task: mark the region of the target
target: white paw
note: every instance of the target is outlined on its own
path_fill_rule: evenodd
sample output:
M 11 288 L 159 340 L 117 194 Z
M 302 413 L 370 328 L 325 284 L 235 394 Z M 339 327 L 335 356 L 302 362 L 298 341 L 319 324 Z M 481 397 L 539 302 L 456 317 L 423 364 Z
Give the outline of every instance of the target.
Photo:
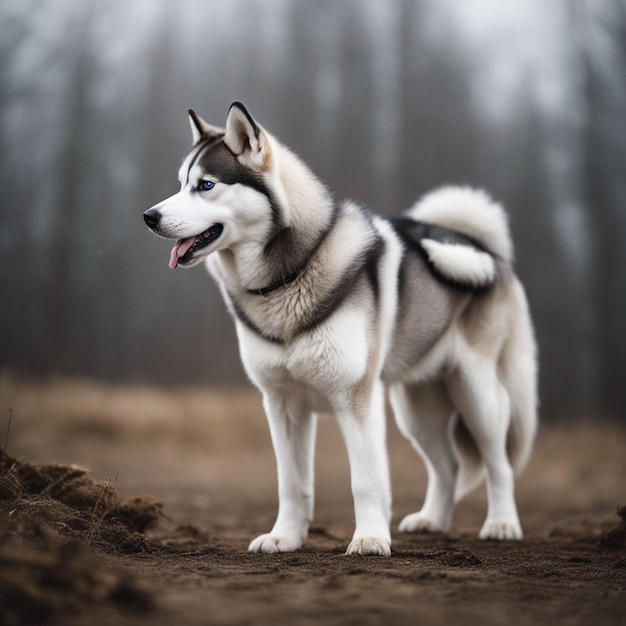
M 401 521 L 398 527 L 399 532 L 406 533 L 439 533 L 444 531 L 444 527 L 420 512 L 406 515 Z
M 248 551 L 253 552 L 269 553 L 288 552 L 295 551 L 301 546 L 301 542 L 291 537 L 268 534 L 263 534 L 255 539 L 249 544 Z
M 519 522 L 515 521 L 486 521 L 479 533 L 479 538 L 485 540 L 522 540 L 523 533 Z
M 389 540 L 372 537 L 363 537 L 353 539 L 349 545 L 346 552 L 347 555 L 366 555 L 391 556 L 391 544 Z

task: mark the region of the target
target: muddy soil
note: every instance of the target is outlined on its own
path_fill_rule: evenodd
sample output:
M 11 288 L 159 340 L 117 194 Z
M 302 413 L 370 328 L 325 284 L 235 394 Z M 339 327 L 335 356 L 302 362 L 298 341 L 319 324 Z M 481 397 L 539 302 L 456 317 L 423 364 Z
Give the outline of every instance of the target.
M 7 624 L 122 625 L 291 624 L 626 624 L 626 523 L 618 514 L 619 504 L 626 504 L 626 428 L 615 421 L 566 420 L 542 426 L 531 463 L 517 483 L 517 497 L 525 535 L 524 541 L 509 543 L 481 542 L 476 537 L 486 510 L 484 488 L 478 489 L 457 508 L 450 532 L 444 535 L 395 535 L 391 558 L 344 556 L 353 527 L 347 458 L 333 417 L 321 418 L 317 448 L 315 520 L 306 546 L 295 554 L 263 555 L 246 553 L 248 541 L 271 527 L 277 506 L 274 459 L 258 396 L 249 390 L 211 391 L 194 389 L 158 390 L 147 387 L 112 387 L 90 382 L 60 380 L 34 386 L 4 374 L 0 378 L 0 443 L 11 461 L 0 473 L 0 622 Z M 389 439 L 394 496 L 393 523 L 420 507 L 426 478 L 420 461 L 390 422 Z M 71 472 L 49 469 L 51 464 L 79 464 Z M 17 476 L 26 476 L 36 488 L 16 486 Z M 47 477 L 33 482 L 34 471 Z

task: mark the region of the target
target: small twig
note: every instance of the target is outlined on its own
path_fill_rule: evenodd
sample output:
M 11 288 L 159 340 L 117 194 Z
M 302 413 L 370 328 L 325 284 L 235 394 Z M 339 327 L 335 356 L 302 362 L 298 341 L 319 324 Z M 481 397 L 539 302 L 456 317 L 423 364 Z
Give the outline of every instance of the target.
M 90 528 L 86 540 L 87 545 L 90 545 L 95 538 L 105 520 L 111 512 L 107 507 L 99 516 L 97 512 L 99 506 L 103 500 L 104 496 L 107 491 L 115 491 L 115 486 L 116 486 L 119 474 L 119 469 L 118 469 L 114 480 L 105 479 L 103 483 L 102 488 L 94 505 L 92 512 L 92 518 Z
M 111 485 L 110 481 L 105 480 L 95 503 L 92 511 L 90 528 L 86 540 L 87 545 L 91 545 L 97 533 L 109 512 L 106 508 L 102 514 L 97 518 L 97 511 L 100 504 L 104 497 L 105 492 L 109 489 Z

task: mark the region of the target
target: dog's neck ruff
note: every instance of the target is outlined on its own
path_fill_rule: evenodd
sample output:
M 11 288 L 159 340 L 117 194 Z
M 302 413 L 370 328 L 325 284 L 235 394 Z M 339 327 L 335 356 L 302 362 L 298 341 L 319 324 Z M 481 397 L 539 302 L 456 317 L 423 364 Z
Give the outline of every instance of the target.
M 258 295 L 266 297 L 272 292 L 293 282 L 297 279 L 298 275 L 297 272 L 285 277 L 283 277 L 279 280 L 271 284 L 266 287 L 257 289 L 248 289 L 247 292 L 254 295 Z
M 254 295 L 259 295 L 265 297 L 282 287 L 285 287 L 296 280 L 301 272 L 305 270 L 308 264 L 318 251 L 331 231 L 337 220 L 339 213 L 339 204 L 334 198 L 332 210 L 332 213 L 328 222 L 319 235 L 312 247 L 301 261 L 299 265 L 296 266 L 296 270 L 287 276 L 283 276 L 278 280 L 265 287 L 257 289 L 247 289 L 247 293 Z M 280 232 L 282 233 L 286 232 L 287 228 Z

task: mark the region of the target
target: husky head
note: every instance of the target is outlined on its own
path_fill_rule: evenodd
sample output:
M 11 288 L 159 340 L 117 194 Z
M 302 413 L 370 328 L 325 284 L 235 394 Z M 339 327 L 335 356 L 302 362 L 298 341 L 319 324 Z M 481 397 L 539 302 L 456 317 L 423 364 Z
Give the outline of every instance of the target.
M 171 252 L 169 266 L 173 269 L 178 266 L 191 267 L 213 252 L 235 247 L 242 242 L 251 243 L 265 241 L 271 229 L 279 227 L 277 222 L 280 217 L 276 187 L 271 185 L 272 171 L 272 137 L 256 123 L 242 104 L 236 101 L 229 108 L 225 130 L 209 125 L 193 111 L 188 111 L 193 138 L 193 147 L 181 165 L 178 175 L 180 191 L 144 212 L 144 221 L 151 230 L 160 236 L 178 240 Z

